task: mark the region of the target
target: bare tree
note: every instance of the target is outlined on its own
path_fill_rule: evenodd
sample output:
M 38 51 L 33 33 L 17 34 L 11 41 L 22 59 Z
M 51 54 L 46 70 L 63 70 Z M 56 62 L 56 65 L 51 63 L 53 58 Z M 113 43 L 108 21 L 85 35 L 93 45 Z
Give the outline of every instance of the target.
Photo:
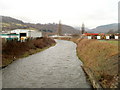
M 62 35 L 61 31 L 62 33 L 62 28 L 61 21 L 59 21 L 58 30 L 58 35 L 61 36 Z
M 112 30 L 111 28 L 108 32 L 108 34 L 113 34 L 114 32 L 113 28 Z
M 82 34 L 84 34 L 85 30 L 85 26 L 83 22 L 81 29 Z

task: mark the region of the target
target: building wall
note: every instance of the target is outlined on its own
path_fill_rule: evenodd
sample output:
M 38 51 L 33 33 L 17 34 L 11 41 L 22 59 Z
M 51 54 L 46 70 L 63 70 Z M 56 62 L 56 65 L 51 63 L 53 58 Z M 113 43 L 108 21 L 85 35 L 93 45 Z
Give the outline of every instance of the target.
M 38 37 L 42 37 L 42 32 L 36 31 L 31 31 L 27 33 L 27 36 L 30 37 L 34 37 L 34 38 Z
M 42 37 L 42 32 L 34 30 L 30 30 L 20 29 L 15 29 L 17 30 L 12 30 L 11 33 L 15 33 L 18 34 L 22 33 L 26 33 L 26 37 L 36 37 L 34 38 L 38 37 Z
M 0 38 L 4 38 L 8 39 L 12 38 L 10 39 L 19 38 L 19 35 L 17 34 L 0 34 Z

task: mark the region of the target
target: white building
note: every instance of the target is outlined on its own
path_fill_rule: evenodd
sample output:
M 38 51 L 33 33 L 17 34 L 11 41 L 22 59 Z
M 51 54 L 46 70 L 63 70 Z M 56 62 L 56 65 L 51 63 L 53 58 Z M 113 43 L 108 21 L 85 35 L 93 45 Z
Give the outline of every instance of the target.
M 17 34 L 0 34 L 0 38 L 12 39 L 19 38 L 19 35 Z
M 36 30 L 32 30 L 20 29 L 15 29 L 17 30 L 13 30 L 9 32 L 12 33 L 19 34 L 19 38 L 24 37 L 29 38 L 30 37 L 34 38 L 38 37 L 42 37 L 42 32 Z
M 110 36 L 106 36 L 106 39 L 110 39 Z
M 101 36 L 97 36 L 97 39 L 101 39 Z
M 92 39 L 92 36 L 88 36 L 88 39 Z
M 115 39 L 119 39 L 119 36 L 115 36 Z

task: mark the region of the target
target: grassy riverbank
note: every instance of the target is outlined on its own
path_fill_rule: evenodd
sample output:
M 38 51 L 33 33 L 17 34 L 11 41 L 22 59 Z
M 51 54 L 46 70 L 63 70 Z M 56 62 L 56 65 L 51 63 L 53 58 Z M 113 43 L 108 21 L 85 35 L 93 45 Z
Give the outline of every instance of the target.
M 118 87 L 118 75 L 119 77 L 118 72 L 118 41 L 108 41 L 110 40 L 106 41 L 92 40 L 85 39 L 73 38 L 58 38 L 64 40 L 69 40 L 75 42 L 77 45 L 77 54 L 80 59 L 81 61 L 82 59 L 83 65 L 84 66 L 82 66 L 85 72 L 88 74 L 89 78 L 93 85 L 93 87 L 100 87 L 100 85 L 104 88 L 114 88 Z
M 55 41 L 54 40 L 50 38 L 42 37 L 43 38 L 33 39 L 35 40 L 30 40 L 26 42 L 21 42 L 11 41 L 4 43 L 2 43 L 2 66 L 0 67 L 4 67 L 10 64 L 14 61 L 20 59 L 18 58 L 26 57 L 30 55 L 44 50 L 45 49 L 46 49 L 51 46 L 55 45 Z
M 77 45 L 77 50 L 78 56 L 82 61 L 84 65 L 84 68 L 89 71 L 90 71 L 91 75 L 92 73 L 94 77 L 102 86 L 102 87 L 107 88 L 113 88 L 117 87 L 118 77 L 118 45 L 115 45 L 108 42 L 110 41 L 103 42 L 96 40 L 89 40 L 86 39 L 82 40 L 78 40 Z

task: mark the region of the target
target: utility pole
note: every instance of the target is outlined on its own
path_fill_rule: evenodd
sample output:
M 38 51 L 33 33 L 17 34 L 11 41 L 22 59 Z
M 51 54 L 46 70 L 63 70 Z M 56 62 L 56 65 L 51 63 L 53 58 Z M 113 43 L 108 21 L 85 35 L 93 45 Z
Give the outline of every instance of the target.
M 82 34 L 84 34 L 85 30 L 85 26 L 83 22 L 81 29 Z
M 62 29 L 61 20 L 59 21 L 58 30 L 58 35 L 61 36 L 62 34 Z

